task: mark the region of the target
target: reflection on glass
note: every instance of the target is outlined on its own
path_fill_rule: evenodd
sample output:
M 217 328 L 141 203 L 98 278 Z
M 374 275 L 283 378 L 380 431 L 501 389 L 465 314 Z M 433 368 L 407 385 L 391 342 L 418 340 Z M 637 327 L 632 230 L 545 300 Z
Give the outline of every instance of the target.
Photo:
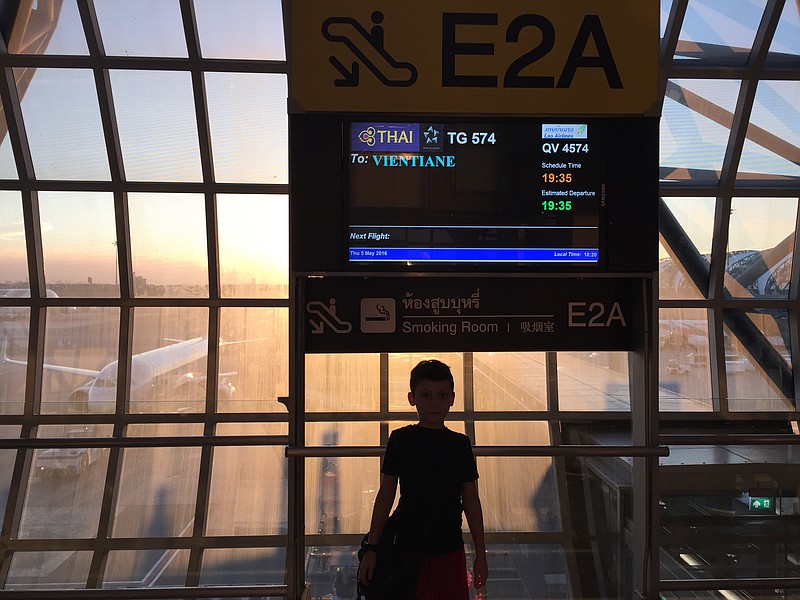
M 669 590 L 669 582 L 678 579 L 796 578 L 800 574 L 794 560 L 800 548 L 793 538 L 794 524 L 800 511 L 796 491 L 790 481 L 775 482 L 776 488 L 759 491 L 753 479 L 739 472 L 736 477 L 740 484 L 735 483 L 732 478 L 709 478 L 690 495 L 662 495 L 660 499 L 662 531 L 659 541 L 662 548 L 661 578 L 668 581 L 663 587 Z M 731 457 L 739 465 L 743 459 L 763 463 L 764 448 L 733 447 Z M 749 590 L 713 597 L 734 599 L 749 598 L 767 599 L 777 597 L 776 590 L 760 591 Z M 792 449 L 772 447 L 782 460 Z M 668 594 L 667 598 L 688 597 Z M 791 590 L 785 597 L 797 596 Z
M 676 254 L 666 242 L 662 234 L 659 238 L 659 267 L 658 278 L 660 299 L 702 299 L 703 295 L 686 269 L 680 261 Z M 704 274 L 704 290 L 708 285 L 708 270 Z
M 220 312 L 220 328 L 221 332 L 218 389 L 218 412 L 286 412 L 286 407 L 278 403 L 278 398 L 288 396 L 288 308 L 223 308 Z
M 764 3 L 750 0 L 727 0 L 723 5 L 715 0 L 691 0 L 686 11 L 675 57 L 686 56 L 702 57 L 710 60 L 721 57 L 740 65 L 746 62 L 764 11 Z M 718 26 L 722 22 L 727 23 L 726 27 Z
M 474 401 L 475 411 L 547 411 L 546 388 L 545 352 L 505 353 L 490 352 L 473 354 L 473 371 Z
M 76 0 L 50 1 L 46 2 L 29 2 L 19 3 L 19 8 L 16 12 L 16 17 L 10 38 L 6 38 L 8 42 L 8 50 L 10 54 L 54 55 L 89 55 Z
M 134 413 L 200 412 L 205 408 L 208 346 L 208 309 L 195 307 L 138 307 L 133 312 L 133 353 L 131 361 L 131 380 L 129 398 L 129 412 Z
M 21 95 L 21 105 L 35 172 L 38 179 L 68 180 L 110 180 L 110 173 L 93 72 L 89 69 L 62 69 L 40 68 L 29 70 L 14 68 L 14 74 L 17 81 L 31 79 L 26 92 Z
M 4 515 L 12 478 L 17 451 L 12 449 L 0 449 L 0 510 Z M 21 431 L 21 426 L 11 425 L 0 425 L 0 440 L 11 440 L 19 438 Z M 10 413 L 3 413 L 0 408 L 0 415 Z
M 186 72 L 118 70 L 111 70 L 110 74 L 126 178 L 130 181 L 163 181 L 196 182 L 202 179 L 198 137 L 192 87 L 191 74 Z
M 800 178 L 800 107 L 798 101 L 800 90 L 800 81 L 760 81 L 758 85 L 751 117 L 736 179 L 765 179 L 767 175 L 769 179 Z
M 63 448 L 35 449 L 33 454 L 31 475 L 27 482 L 27 490 L 20 528 L 20 537 L 28 539 L 51 538 L 89 538 L 96 535 L 100 516 L 100 510 L 108 461 L 108 448 Z M 71 438 L 106 437 L 111 434 L 111 426 L 52 425 L 39 427 L 38 438 Z
M 306 424 L 306 446 L 374 446 L 380 444 L 379 433 L 379 424 L 375 422 L 364 423 L 360 422 L 311 422 Z
M 227 0 L 223 4 L 216 0 L 195 0 L 194 4 L 202 54 L 205 58 L 231 58 L 265 60 L 285 60 L 285 49 L 283 35 L 283 19 L 280 0 Z
M 376 457 L 361 457 L 355 458 L 326 457 L 306 459 L 305 530 L 307 534 L 364 533 L 369 530 L 371 515 L 376 492 L 380 482 L 380 459 Z
M 270 535 L 285 534 L 287 527 L 287 484 L 285 447 L 281 446 L 216 447 L 214 452 L 208 504 L 206 535 Z
M 548 457 L 477 457 L 479 476 L 478 483 L 484 515 L 485 527 L 489 532 L 504 531 L 552 532 L 561 530 L 560 505 L 555 473 L 555 459 Z
M 671 308 L 659 310 L 659 410 L 667 412 L 708 411 L 712 410 L 711 374 L 709 352 L 708 315 L 706 308 Z
M 206 80 L 208 111 L 215 176 L 216 182 L 245 183 L 288 183 L 288 156 L 286 150 L 288 142 L 288 119 L 286 109 L 287 77 L 283 74 L 231 73 L 210 72 L 205 74 Z
M 745 313 L 759 331 L 785 364 L 790 367 L 792 363 L 791 358 L 791 336 L 789 320 L 789 312 L 784 309 L 762 309 L 755 311 L 748 311 Z M 766 349 L 766 353 L 771 352 Z
M 482 596 L 500 600 L 513 600 L 535 598 L 585 600 L 598 597 L 596 592 L 580 593 L 583 587 L 576 561 L 579 557 L 588 561 L 581 567 L 594 573 L 602 573 L 602 598 L 624 598 L 630 586 L 630 569 L 625 568 L 618 551 L 614 553 L 607 551 L 608 538 L 604 538 L 601 549 L 590 552 L 565 544 L 487 544 L 487 557 L 490 576 Z M 313 582 L 313 593 L 320 598 L 354 598 L 357 566 L 357 546 L 311 546 L 305 547 L 305 555 L 309 557 L 306 572 L 309 580 Z M 475 556 L 468 542 L 465 547 L 469 579 Z M 613 539 L 621 548 L 622 542 L 616 534 Z
M 42 552 L 15 552 L 11 558 L 11 562 L 4 589 L 29 589 L 33 586 L 56 583 L 59 588 L 76 589 L 85 589 L 93 554 L 89 551 L 44 551 Z
M 50 287 L 56 282 L 61 283 L 62 295 L 77 297 L 119 297 L 114 208 L 113 194 L 106 192 L 49 192 L 43 191 L 38 193 L 46 282 Z M 72 284 L 66 289 L 63 284 Z
M 119 309 L 115 307 L 89 307 L 78 310 L 55 308 L 48 309 L 45 334 L 44 361 L 45 366 L 42 380 L 41 413 L 113 413 L 116 405 L 117 364 L 119 337 Z
M 338 457 L 310 459 L 306 464 L 306 533 L 358 533 L 368 531 L 374 501 L 381 478 L 380 471 L 382 457 L 360 457 L 343 459 Z M 306 423 L 306 445 L 327 447 L 346 446 L 376 446 L 380 444 L 379 423 Z
M 94 4 L 105 52 L 109 56 L 140 56 L 187 57 L 187 50 L 178 0 L 138 0 L 134 2 L 127 0 L 103 0 Z
M 554 469 L 555 463 L 553 458 L 523 457 L 478 457 L 479 480 L 478 484 L 483 506 L 487 531 L 559 531 L 561 527 L 559 509 L 559 502 Z M 519 446 L 548 446 L 552 444 L 547 422 L 490 422 L 475 422 L 475 445 L 486 446 L 498 445 Z
M 19 191 L 1 190 L 0 195 L 0 288 L 28 288 L 27 280 L 28 276 L 26 244 L 21 196 Z
M 219 194 L 217 198 L 217 213 L 221 292 L 222 297 L 288 298 L 288 195 L 251 195 Z
M 201 451 L 200 447 L 175 447 L 171 448 L 125 448 L 122 453 L 122 464 L 116 497 L 112 533 L 113 537 L 186 537 L 192 535 L 193 530 Z M 142 433 L 147 436 L 146 426 L 141 425 Z
M 792 262 L 798 202 L 796 198 L 734 198 L 732 202 L 728 252 L 726 267 L 725 286 L 728 292 L 735 297 L 788 297 Z
M 356 355 L 340 354 L 334 355 L 316 354 L 306 356 L 305 400 L 307 412 L 372 412 L 380 410 L 380 363 L 378 354 L 362 354 Z
M 160 587 L 183 587 L 186 582 L 190 550 L 164 549 L 140 551 L 113 550 L 108 553 L 102 587 L 106 589 Z
M 0 415 L 19 415 L 24 413 L 24 405 L 25 401 L 30 309 L 26 307 L 16 307 L 2 306 L 0 310 L 0 331 L 3 335 L 0 339 L 0 351 L 4 351 L 6 359 L 4 367 L 0 373 Z
M 286 560 L 286 548 L 262 548 L 238 548 L 206 549 L 203 553 L 203 558 L 199 582 L 201 586 L 238 585 L 281 585 L 285 583 Z
M 13 191 L 0 191 L 0 283 L 0 297 L 30 297 L 30 289 L 28 284 L 26 251 L 22 207 L 20 193 Z M 30 308 L 23 306 L 0 306 L 0 354 L 22 361 L 27 360 L 28 336 Z M 26 369 L 24 364 L 6 363 L 0 374 L 0 415 L 22 414 L 24 410 L 24 400 L 26 381 Z
M 727 311 L 725 317 L 724 336 L 725 365 L 727 380 L 729 404 L 730 411 L 778 411 L 795 410 L 792 398 L 793 384 L 791 373 L 784 360 L 766 338 L 764 332 L 765 323 L 770 323 L 759 315 L 751 314 L 749 319 L 742 311 Z M 736 329 L 738 336 L 732 331 L 732 327 Z
M 557 357 L 558 363 L 558 399 L 560 409 L 566 411 L 630 411 L 630 393 L 628 375 L 628 355 L 623 352 L 560 352 Z
M 181 297 L 208 297 L 208 266 L 204 199 L 201 194 L 131 193 L 129 197 L 131 240 L 131 256 L 135 279 L 134 290 L 136 296 Z
M 709 268 L 716 199 L 712 198 L 662 198 L 675 222 L 661 223 L 661 239 L 659 273 L 659 296 L 663 299 L 698 299 L 704 297 L 704 291 L 708 288 Z M 690 274 L 684 264 L 690 265 L 694 273 Z
M 730 126 L 733 120 L 732 109 L 726 108 L 726 104 L 738 94 L 739 81 L 714 81 L 705 86 L 703 81 L 674 80 L 669 82 L 664 102 L 660 130 L 660 149 L 661 179 L 672 180 L 691 180 L 695 183 L 717 183 L 730 133 Z
M 415 412 L 415 408 L 409 405 L 408 398 L 410 383 L 410 371 L 422 360 L 436 359 L 442 361 L 450 367 L 454 379 L 455 391 L 455 401 L 450 411 L 464 411 L 466 393 L 472 394 L 472 390 L 467 391 L 464 386 L 463 368 L 463 356 L 459 353 L 429 353 L 423 354 L 407 353 L 389 355 L 389 411 L 408 411 Z
M 790 1 L 786 1 L 770 49 L 770 59 L 779 58 L 785 58 L 781 55 L 800 55 L 800 6 Z

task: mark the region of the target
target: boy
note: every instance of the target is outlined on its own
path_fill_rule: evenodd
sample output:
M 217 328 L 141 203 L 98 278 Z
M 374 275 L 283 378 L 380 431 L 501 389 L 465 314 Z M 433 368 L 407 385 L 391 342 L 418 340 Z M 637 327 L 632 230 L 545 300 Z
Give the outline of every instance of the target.
M 399 480 L 400 496 L 397 511 L 399 517 L 397 543 L 403 554 L 415 557 L 417 564 L 417 583 L 399 597 L 415 600 L 469 600 L 466 561 L 461 529 L 461 514 L 463 509 L 471 532 L 475 554 L 473 569 L 475 588 L 484 587 L 488 574 L 485 546 L 482 509 L 477 490 L 477 468 L 469 439 L 464 435 L 447 429 L 443 423 L 455 399 L 453 376 L 449 367 L 438 360 L 424 360 L 411 370 L 408 402 L 417 409 L 420 423 L 395 430 L 389 438 L 382 468 L 382 480 L 375 500 L 366 552 L 359 568 L 358 580 L 368 587 L 378 559 L 376 551 L 369 548 L 377 544 L 393 504 Z

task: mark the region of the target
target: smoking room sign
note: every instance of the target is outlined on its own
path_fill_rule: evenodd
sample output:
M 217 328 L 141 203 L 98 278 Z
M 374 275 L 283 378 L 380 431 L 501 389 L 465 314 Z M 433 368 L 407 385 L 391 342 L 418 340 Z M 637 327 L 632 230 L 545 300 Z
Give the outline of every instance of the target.
M 637 280 L 620 278 L 565 279 L 551 278 L 361 278 L 334 276 L 302 279 L 302 294 L 305 353 L 452 351 L 615 350 L 632 350 L 637 306 Z
M 569 0 L 488 2 L 475 0 L 323 0 L 293 0 L 290 4 L 291 54 L 290 59 L 290 111 L 295 112 L 364 112 L 525 114 L 644 114 L 652 108 L 657 96 L 657 64 L 659 33 L 659 3 L 655 0 Z

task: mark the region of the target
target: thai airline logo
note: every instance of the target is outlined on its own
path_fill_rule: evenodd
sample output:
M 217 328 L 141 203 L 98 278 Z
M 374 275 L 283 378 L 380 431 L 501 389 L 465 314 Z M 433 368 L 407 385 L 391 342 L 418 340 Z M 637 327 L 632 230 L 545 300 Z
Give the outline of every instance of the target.
M 418 123 L 351 123 L 351 150 L 358 151 L 420 152 L 420 127 Z

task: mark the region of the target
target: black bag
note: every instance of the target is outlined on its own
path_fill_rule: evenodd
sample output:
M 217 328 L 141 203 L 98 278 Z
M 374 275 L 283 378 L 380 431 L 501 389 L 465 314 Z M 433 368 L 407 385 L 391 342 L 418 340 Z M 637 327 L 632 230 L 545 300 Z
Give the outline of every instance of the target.
M 401 550 L 397 543 L 397 534 L 399 522 L 398 514 L 394 513 L 388 519 L 378 542 L 377 559 L 372 579 L 368 587 L 358 582 L 357 591 L 357 600 L 413 600 L 416 588 L 417 572 L 417 560 Z M 365 554 L 368 537 L 367 533 L 362 540 L 358 554 L 359 566 Z

